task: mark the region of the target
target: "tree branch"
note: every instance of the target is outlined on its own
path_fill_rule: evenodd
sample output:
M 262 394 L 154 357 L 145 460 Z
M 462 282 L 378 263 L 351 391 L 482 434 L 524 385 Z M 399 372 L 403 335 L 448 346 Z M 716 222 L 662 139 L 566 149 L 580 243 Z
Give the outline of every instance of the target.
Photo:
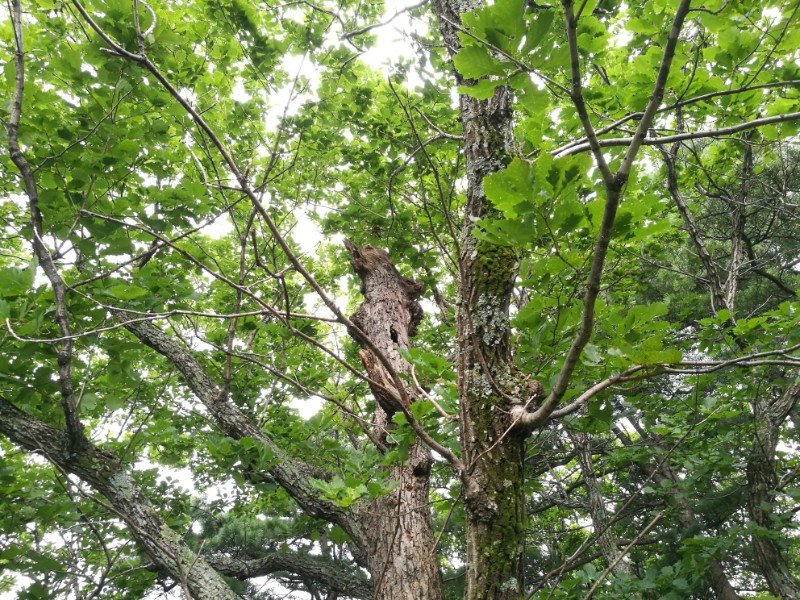
M 343 35 L 343 39 L 350 40 L 354 37 L 367 33 L 372 30 L 389 24 L 400 15 L 423 6 L 427 4 L 428 0 L 422 0 L 414 4 L 399 10 L 396 10 L 394 14 L 383 22 L 375 23 L 353 31 L 348 32 Z
M 63 339 L 57 353 L 58 375 L 61 397 L 61 403 L 68 433 L 68 446 L 75 450 L 85 447 L 88 443 L 79 417 L 71 379 L 71 370 L 73 343 L 66 297 L 67 288 L 56 267 L 54 260 L 43 239 L 43 220 L 39 205 L 39 198 L 32 168 L 19 147 L 18 132 L 21 118 L 24 88 L 24 50 L 22 28 L 21 0 L 14 0 L 11 9 L 11 20 L 15 41 L 14 64 L 14 85 L 11 102 L 11 108 L 7 129 L 8 149 L 11 158 L 21 174 L 29 204 L 32 233 L 32 243 L 35 255 L 49 281 L 54 294 L 56 306 L 55 318 Z
M 618 171 L 611 182 L 606 183 L 606 202 L 594 250 L 583 303 L 583 310 L 579 330 L 570 347 L 552 390 L 536 411 L 519 415 L 519 411 L 525 411 L 525 407 L 516 407 L 516 413 L 512 413 L 519 426 L 530 429 L 544 423 L 564 396 L 583 349 L 591 338 L 594 324 L 594 308 L 600 288 L 605 260 L 611 237 L 622 188 L 627 181 L 635 157 L 664 94 L 664 90 L 672 61 L 674 57 L 680 31 L 689 9 L 690 0 L 682 0 L 674 18 L 652 95 L 641 122 Z
M 800 85 L 800 80 L 787 80 L 737 88 L 712 92 L 676 102 L 667 106 L 662 107 L 657 110 L 657 114 L 661 114 L 667 112 L 696 103 L 715 98 L 744 93 L 757 90 Z M 602 135 L 614 130 L 626 123 L 632 120 L 637 120 L 643 118 L 644 112 L 631 113 L 619 119 L 608 125 L 596 130 L 596 135 Z M 550 152 L 554 155 L 560 155 L 572 147 L 588 142 L 588 138 L 584 137 L 568 143 Z
M 336 593 L 358 599 L 369 600 L 373 599 L 373 585 L 356 566 L 328 559 L 324 557 L 294 552 L 273 552 L 263 557 L 245 560 L 223 555 L 211 555 L 206 559 L 221 574 L 239 579 L 248 579 L 286 572 L 299 576 L 304 579 L 313 581 L 331 594 Z
M 683 24 L 690 8 L 691 0 L 681 0 L 677 10 L 670 30 L 659 70 L 656 79 L 653 92 L 637 129 L 631 141 L 625 156 L 615 177 L 621 184 L 627 181 L 631 169 L 635 158 L 644 140 L 663 98 L 670 69 L 676 50 Z
M 390 377 L 395 387 L 401 394 L 405 394 L 405 387 L 401 379 L 389 360 L 361 330 L 345 315 L 332 298 L 320 285 L 299 259 L 261 201 L 248 178 L 248 173 L 241 170 L 229 150 L 200 114 L 181 94 L 146 55 L 131 53 L 115 42 L 94 20 L 78 0 L 72 0 L 73 4 L 87 23 L 112 49 L 112 53 L 142 65 L 189 115 L 200 130 L 206 135 L 222 158 L 223 162 L 235 177 L 241 188 L 293 267 L 311 287 L 324 304 L 348 330 L 361 335 L 364 343 L 383 365 Z M 428 445 L 434 440 L 416 424 L 411 425 Z M 402 398 L 406 403 L 408 398 Z
M 170 529 L 158 515 L 157 511 L 133 478 L 123 469 L 122 464 L 116 456 L 87 442 L 77 451 L 65 452 L 69 435 L 30 416 L 18 409 L 5 398 L 0 395 L 0 432 L 14 443 L 30 451 L 39 453 L 61 470 L 75 475 L 90 485 L 109 501 L 109 505 L 101 504 L 124 521 L 139 545 L 156 565 L 176 581 L 184 581 L 193 596 L 199 598 L 213 598 L 234 600 L 238 597 L 205 559 L 191 550 L 177 533 Z
M 583 600 L 590 600 L 599 586 L 606 577 L 616 568 L 619 563 L 630 550 L 634 546 L 663 518 L 665 511 L 658 512 L 655 516 L 619 554 L 616 558 L 604 571 L 590 589 L 588 593 L 584 596 Z
M 768 125 L 798 120 L 800 119 L 800 112 L 794 112 L 755 119 L 732 126 L 709 130 L 704 130 L 654 138 L 641 138 L 641 145 L 650 146 L 665 145 L 681 141 L 691 140 L 712 137 L 728 136 L 740 132 Z M 612 147 L 621 147 L 628 146 L 634 142 L 635 136 L 625 138 L 611 138 L 599 139 L 598 143 L 601 148 Z M 556 156 L 565 156 L 577 154 L 591 150 L 589 143 L 575 145 L 565 149 L 557 149 L 550 152 Z
M 309 465 L 291 458 L 269 438 L 237 407 L 230 402 L 222 389 L 208 377 L 203 368 L 190 352 L 152 323 L 148 322 L 128 322 L 125 316 L 116 315 L 126 323 L 126 328 L 142 342 L 164 356 L 179 371 L 190 388 L 207 409 L 217 425 L 224 434 L 237 440 L 247 437 L 256 440 L 272 452 L 274 460 L 268 471 L 269 476 L 278 484 L 310 515 L 339 525 L 347 532 L 356 544 L 360 544 L 361 535 L 355 521 L 348 512 L 329 501 L 321 499 L 319 492 L 311 485 L 311 478 L 325 479 L 325 473 Z
M 570 59 L 571 85 L 570 97 L 575 107 L 596 163 L 606 185 L 612 185 L 614 176 L 603 155 L 593 126 L 589 117 L 582 91 L 580 61 L 577 37 L 577 25 L 578 17 L 573 12 L 574 0 L 562 0 L 562 4 L 565 13 L 566 29 Z

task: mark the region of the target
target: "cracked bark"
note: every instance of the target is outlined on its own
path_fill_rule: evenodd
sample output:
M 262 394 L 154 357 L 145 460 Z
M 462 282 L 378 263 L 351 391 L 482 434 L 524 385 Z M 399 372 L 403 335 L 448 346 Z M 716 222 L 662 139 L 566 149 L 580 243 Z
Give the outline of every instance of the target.
M 398 486 L 388 494 L 357 508 L 374 588 L 376 600 L 402 599 L 415 600 L 438 600 L 442 598 L 441 583 L 434 547 L 435 541 L 429 504 L 429 478 L 432 461 L 430 449 L 419 441 L 409 447 L 407 463 L 390 467 L 386 476 Z M 399 349 L 408 349 L 422 316 L 422 310 L 417 301 L 422 291 L 421 284 L 400 274 L 384 250 L 368 245 L 359 248 L 347 239 L 345 245 L 350 255 L 352 266 L 362 281 L 361 290 L 365 300 L 351 319 L 388 361 L 397 374 L 410 375 L 412 366 L 400 355 Z M 372 390 L 376 401 L 373 423 L 376 435 L 386 442 L 390 443 L 391 417 L 400 407 L 399 403 L 408 404 L 418 399 L 412 387 L 392 394 L 373 386 Z M 392 381 L 378 359 L 355 332 L 350 333 L 361 346 L 360 357 L 370 379 L 393 389 Z

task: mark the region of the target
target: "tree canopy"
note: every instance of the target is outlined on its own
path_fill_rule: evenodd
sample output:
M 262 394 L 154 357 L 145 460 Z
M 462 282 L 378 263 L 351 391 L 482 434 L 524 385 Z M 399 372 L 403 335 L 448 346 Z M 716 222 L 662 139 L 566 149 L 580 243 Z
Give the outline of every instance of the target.
M 341 0 L 6 0 L 0 27 L 3 78 L 0 225 L 0 596 L 21 599 L 268 598 L 466 600 L 800 598 L 800 325 L 800 3 L 777 0 L 559 0 L 426 0 L 406 7 Z M 388 30 L 405 21 L 407 53 L 380 70 L 369 57 L 387 48 Z

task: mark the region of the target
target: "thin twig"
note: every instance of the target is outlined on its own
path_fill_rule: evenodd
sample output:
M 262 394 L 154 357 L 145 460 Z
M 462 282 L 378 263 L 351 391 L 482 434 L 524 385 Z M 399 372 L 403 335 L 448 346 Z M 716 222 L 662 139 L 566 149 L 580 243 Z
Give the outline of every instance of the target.
M 636 537 L 621 551 L 617 557 L 603 572 L 584 597 L 583 600 L 590 600 L 597 589 L 602 582 L 631 549 L 635 545 L 662 519 L 665 514 L 664 509 L 658 513 Z
M 659 137 L 647 137 L 640 140 L 641 145 L 654 146 L 670 144 L 681 141 L 692 140 L 704 138 L 730 136 L 736 133 L 768 125 L 800 120 L 800 112 L 793 112 L 755 119 L 741 123 L 737 125 L 707 130 L 703 130 Z M 599 139 L 598 143 L 601 148 L 612 147 L 625 147 L 633 143 L 638 138 L 632 137 L 612 138 Z M 582 153 L 591 149 L 588 143 L 582 143 L 570 147 L 564 150 L 557 149 L 550 152 L 555 156 L 567 156 Z
M 382 27 L 389 24 L 400 15 L 423 6 L 427 4 L 428 0 L 422 0 L 417 3 L 396 11 L 394 15 L 382 22 L 372 24 L 359 29 L 344 34 L 342 39 L 349 40 L 356 36 L 364 34 L 376 28 Z

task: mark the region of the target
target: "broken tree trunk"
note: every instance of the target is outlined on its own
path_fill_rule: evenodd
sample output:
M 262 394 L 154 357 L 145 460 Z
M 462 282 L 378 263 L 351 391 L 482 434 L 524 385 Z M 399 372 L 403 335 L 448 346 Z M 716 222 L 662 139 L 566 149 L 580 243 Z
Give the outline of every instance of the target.
M 411 444 L 405 464 L 389 467 L 388 476 L 397 485 L 393 491 L 361 507 L 358 512 L 367 547 L 369 567 L 374 585 L 376 599 L 438 600 L 442 598 L 440 577 L 434 549 L 435 540 L 429 504 L 429 477 L 432 461 L 430 449 L 420 443 Z M 421 284 L 400 274 L 384 250 L 368 245 L 358 247 L 346 239 L 345 245 L 350 255 L 352 264 L 362 283 L 361 290 L 365 300 L 351 319 L 361 332 L 350 332 L 361 347 L 360 357 L 369 378 L 376 403 L 373 420 L 376 437 L 387 446 L 391 446 L 392 414 L 416 400 L 416 394 L 412 387 L 397 389 L 398 381 L 387 368 L 386 362 L 396 374 L 409 375 L 412 367 L 400 354 L 399 349 L 408 349 L 422 316 L 422 310 L 417 300 L 423 291 Z M 378 356 L 365 342 L 362 333 L 382 355 Z

